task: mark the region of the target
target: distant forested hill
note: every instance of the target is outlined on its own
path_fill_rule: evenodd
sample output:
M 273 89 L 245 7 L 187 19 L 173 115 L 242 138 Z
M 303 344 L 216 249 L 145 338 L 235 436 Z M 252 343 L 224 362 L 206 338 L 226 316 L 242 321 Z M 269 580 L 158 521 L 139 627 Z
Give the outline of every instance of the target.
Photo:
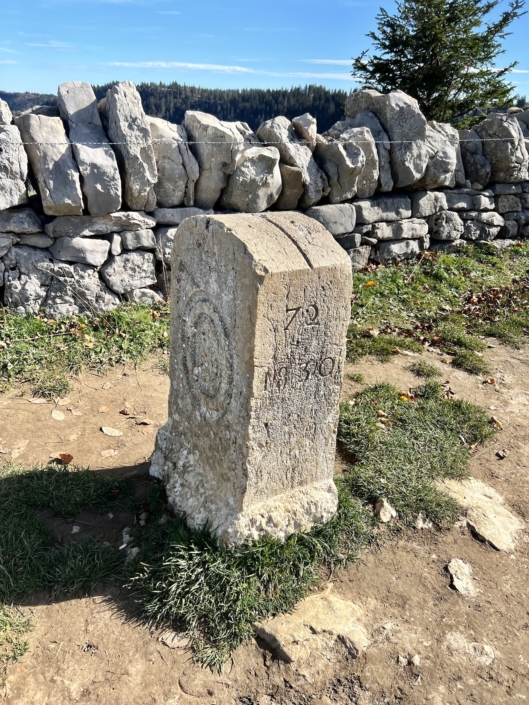
M 174 83 L 166 84 L 143 83 L 137 85 L 147 114 L 163 118 L 174 123 L 181 123 L 186 110 L 198 110 L 212 114 L 220 119 L 230 121 L 238 120 L 246 122 L 255 130 L 263 121 L 282 114 L 290 119 L 308 111 L 317 119 L 319 132 L 323 132 L 343 117 L 343 109 L 348 93 L 343 90 L 330 90 L 322 86 L 311 85 L 287 89 L 208 89 Z M 7 101 L 12 110 L 23 110 L 36 104 L 55 104 L 55 96 L 24 93 L 10 93 L 0 92 L 0 97 Z M 110 83 L 102 86 L 94 86 L 94 90 L 99 100 L 114 83 Z

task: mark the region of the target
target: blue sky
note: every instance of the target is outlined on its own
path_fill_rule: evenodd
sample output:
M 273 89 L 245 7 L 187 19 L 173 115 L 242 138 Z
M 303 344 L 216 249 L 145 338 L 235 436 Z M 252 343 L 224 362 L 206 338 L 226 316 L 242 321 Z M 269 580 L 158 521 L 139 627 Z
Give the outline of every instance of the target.
M 365 2 L 358 0 L 220 0 L 56 0 L 0 0 L 0 90 L 12 91 L 56 92 L 57 85 L 68 80 L 80 80 L 99 84 L 114 80 L 178 82 L 209 87 L 284 87 L 313 83 L 350 90 L 357 85 L 350 77 L 351 58 L 370 45 L 364 34 L 375 27 L 375 15 L 381 5 L 392 13 L 394 1 Z M 529 14 L 514 25 L 512 36 L 507 39 L 505 62 L 519 60 L 519 66 L 511 78 L 520 93 L 529 95 Z

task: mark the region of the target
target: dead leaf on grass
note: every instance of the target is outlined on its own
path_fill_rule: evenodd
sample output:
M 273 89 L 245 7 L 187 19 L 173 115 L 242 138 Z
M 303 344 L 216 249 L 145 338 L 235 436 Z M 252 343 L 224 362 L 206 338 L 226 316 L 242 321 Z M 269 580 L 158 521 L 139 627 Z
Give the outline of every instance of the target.
M 64 421 L 65 417 L 64 413 L 54 408 L 51 412 L 51 417 L 55 420 L 60 421 Z
M 66 453 L 54 453 L 49 456 L 50 459 L 55 461 L 61 464 L 67 465 L 72 462 L 73 458 L 73 455 Z
M 118 454 L 119 451 L 115 449 L 106 449 L 108 450 L 104 450 L 100 453 L 102 457 L 112 457 Z
M 490 421 L 498 430 L 502 430 L 503 429 L 503 425 L 502 424 L 496 417 L 492 416 L 490 417 Z
M 117 429 L 110 427 L 101 427 L 101 431 L 106 435 L 114 437 L 118 437 L 123 436 L 123 432 L 118 429 Z
M 504 459 L 509 456 L 509 451 L 505 449 L 503 449 L 496 452 L 496 456 L 500 459 Z
M 141 419 L 137 419 L 136 422 L 137 425 L 142 425 L 149 426 L 153 424 L 153 421 L 147 418 L 143 418 Z

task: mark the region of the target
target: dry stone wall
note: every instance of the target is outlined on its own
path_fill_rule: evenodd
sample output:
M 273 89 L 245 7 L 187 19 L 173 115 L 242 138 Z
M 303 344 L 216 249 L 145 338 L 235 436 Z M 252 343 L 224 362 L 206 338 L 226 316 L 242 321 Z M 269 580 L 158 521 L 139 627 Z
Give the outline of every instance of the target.
M 281 115 L 263 123 L 255 133 L 243 122 L 228 123 L 201 112 L 187 111 L 182 126 L 145 115 L 135 84 L 127 81 L 112 87 L 98 104 L 90 85 L 75 81 L 59 85 L 57 107 L 37 106 L 15 117 L 0 99 L 0 294 L 5 305 L 18 315 L 43 311 L 50 317 L 110 310 L 124 301 L 153 302 L 167 294 L 173 241 L 178 227 L 188 216 L 224 213 L 298 210 L 321 222 L 348 254 L 356 271 L 371 261 L 387 264 L 414 257 L 424 250 L 457 252 L 471 243 L 488 242 L 501 249 L 529 235 L 529 110 L 514 109 L 490 115 L 471 130 L 456 131 L 451 125 L 426 121 L 416 101 L 399 90 L 385 95 L 369 89 L 350 94 L 343 118 L 324 134 L 318 134 L 316 120 L 307 113 L 291 121 Z

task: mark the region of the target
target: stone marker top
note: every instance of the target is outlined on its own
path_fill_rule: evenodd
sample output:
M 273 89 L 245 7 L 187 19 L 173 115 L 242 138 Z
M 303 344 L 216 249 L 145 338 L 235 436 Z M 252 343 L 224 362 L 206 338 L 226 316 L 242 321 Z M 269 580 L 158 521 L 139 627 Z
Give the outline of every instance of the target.
M 297 213 L 274 213 L 257 215 L 200 216 L 186 219 L 175 234 L 172 259 L 171 382 L 168 422 L 159 433 L 150 473 L 166 481 L 169 500 L 175 510 L 185 512 L 191 526 L 199 527 L 207 521 L 224 544 L 241 543 L 269 534 L 281 538 L 332 518 L 337 505 L 333 471 L 339 400 L 345 355 L 345 337 L 350 316 L 351 264 L 347 254 L 318 222 Z

